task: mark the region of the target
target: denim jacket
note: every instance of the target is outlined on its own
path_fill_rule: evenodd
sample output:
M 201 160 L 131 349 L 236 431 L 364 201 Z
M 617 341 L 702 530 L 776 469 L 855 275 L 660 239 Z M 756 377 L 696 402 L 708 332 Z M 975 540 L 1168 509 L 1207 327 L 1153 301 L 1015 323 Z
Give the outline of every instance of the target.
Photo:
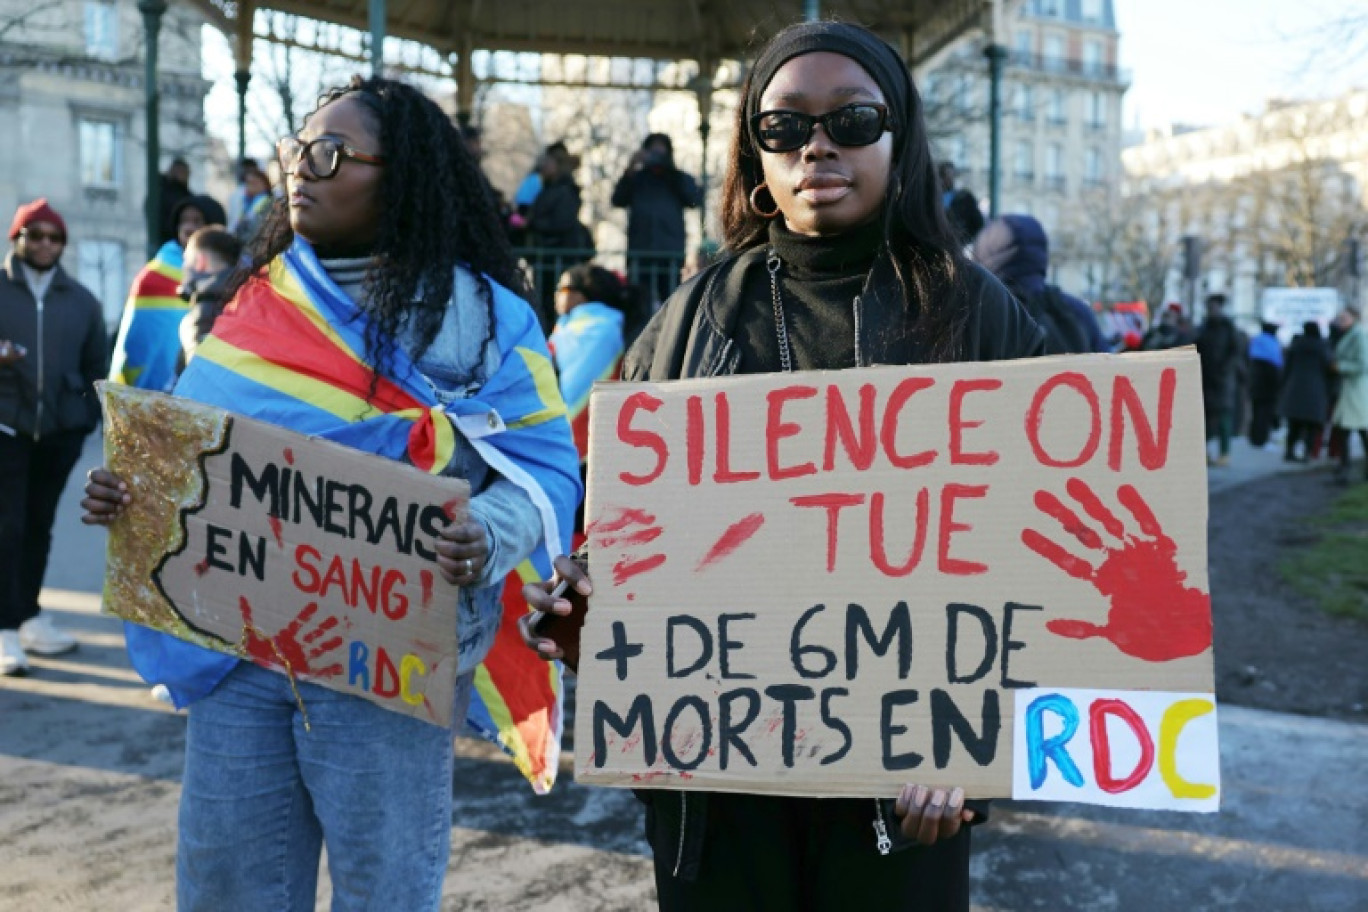
M 500 625 L 502 584 L 507 575 L 532 552 L 541 534 L 540 518 L 531 500 L 521 488 L 491 470 L 454 423 L 456 430 L 456 450 L 443 475 L 466 479 L 472 491 L 469 514 L 484 526 L 490 552 L 475 586 L 462 588 L 459 605 L 461 637 L 458 647 L 458 675 L 473 671 L 488 653 Z M 490 331 L 489 309 L 475 277 L 463 268 L 456 269 L 452 299 L 436 337 L 415 363 L 442 405 L 474 395 L 499 365 L 499 351 Z M 411 335 L 403 341 L 411 356 L 415 347 Z

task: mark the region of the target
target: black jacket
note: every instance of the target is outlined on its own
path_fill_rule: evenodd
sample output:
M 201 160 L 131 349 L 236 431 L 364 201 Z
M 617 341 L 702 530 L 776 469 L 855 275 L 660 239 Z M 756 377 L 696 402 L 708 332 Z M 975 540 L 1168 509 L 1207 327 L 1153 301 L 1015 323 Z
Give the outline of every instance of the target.
M 1234 408 L 1237 362 L 1243 352 L 1235 325 L 1229 318 L 1223 315 L 1208 316 L 1201 328 L 1196 343 L 1201 362 L 1201 372 L 1206 409 L 1229 409 Z
M 36 437 L 66 430 L 91 431 L 99 421 L 100 409 L 92 384 L 105 377 L 108 365 L 106 329 L 100 304 L 87 289 L 57 266 L 41 308 L 26 283 L 19 258 L 11 251 L 0 270 L 0 338 L 26 347 L 27 355 L 14 364 L 0 369 L 0 423 L 24 436 Z
M 739 356 L 733 339 L 740 313 L 739 290 L 765 269 L 765 248 L 758 247 L 710 266 L 675 292 L 648 325 L 626 356 L 623 372 L 624 380 L 665 380 L 730 375 L 737 371 Z M 959 294 L 970 302 L 970 313 L 963 340 L 964 361 L 1008 360 L 1045 354 L 1044 334 L 1007 290 L 983 268 L 969 263 L 964 272 Z M 896 363 L 882 346 L 882 340 L 897 339 L 902 335 L 891 328 L 889 316 L 900 309 L 874 304 L 899 297 L 891 267 L 882 258 L 875 266 L 870 295 L 866 295 L 857 325 L 859 338 L 854 341 L 859 366 Z M 915 355 L 912 362 L 924 362 L 930 359 Z
M 740 313 L 741 290 L 765 270 L 766 247 L 760 246 L 712 265 L 674 293 L 640 336 L 624 360 L 623 379 L 631 381 L 685 379 L 736 374 L 740 358 L 735 338 Z M 958 294 L 970 305 L 961 359 L 967 361 L 1008 360 L 1045 354 L 1045 335 L 1001 284 L 982 268 L 971 264 L 965 269 Z M 664 835 L 665 845 L 655 845 L 656 853 L 668 852 L 674 877 L 696 880 L 704 848 L 709 792 L 642 790 L 637 795 L 648 805 L 652 831 Z M 906 336 L 891 325 L 890 314 L 901 314 L 901 293 L 887 259 L 878 259 L 857 306 L 856 363 L 861 366 L 892 363 L 881 340 L 892 339 L 905 346 Z M 902 838 L 892 800 L 878 802 L 895 849 L 914 844 Z M 987 817 L 987 802 L 970 802 L 980 822 Z M 914 353 L 912 363 L 930 360 Z M 876 851 L 871 835 L 870 852 Z
M 699 188 L 693 177 L 672 167 L 658 171 L 646 167 L 624 173 L 616 184 L 611 201 L 613 206 L 629 208 L 628 233 L 628 249 L 632 251 L 682 253 L 685 247 L 686 237 L 683 209 L 697 207 L 701 197 Z
M 579 220 L 579 211 L 581 207 L 581 190 L 572 178 L 564 177 L 544 186 L 532 206 L 528 221 L 528 228 L 535 234 L 537 245 L 546 248 L 592 248 L 592 238 Z
M 1330 383 L 1332 355 L 1328 344 L 1320 337 L 1311 338 L 1301 333 L 1293 339 L 1285 357 L 1284 383 L 1279 411 L 1285 418 L 1321 424 L 1328 420 L 1330 413 Z

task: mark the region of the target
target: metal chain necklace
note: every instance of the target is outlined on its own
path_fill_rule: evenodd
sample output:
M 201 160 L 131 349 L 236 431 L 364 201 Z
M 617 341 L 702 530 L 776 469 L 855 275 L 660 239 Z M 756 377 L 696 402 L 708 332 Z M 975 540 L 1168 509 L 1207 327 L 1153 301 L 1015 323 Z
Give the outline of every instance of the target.
M 766 265 L 769 276 L 781 368 L 784 373 L 792 372 L 791 347 L 777 277 L 782 261 L 772 248 L 768 253 Z
M 770 248 L 767 254 L 766 265 L 769 277 L 781 369 L 785 373 L 791 373 L 793 369 L 790 339 L 777 277 L 783 262 L 774 249 Z M 854 298 L 852 305 L 854 320 L 854 346 L 856 366 L 864 366 L 860 343 L 861 327 L 861 299 L 863 295 L 859 295 Z M 867 276 L 866 287 L 870 280 Z

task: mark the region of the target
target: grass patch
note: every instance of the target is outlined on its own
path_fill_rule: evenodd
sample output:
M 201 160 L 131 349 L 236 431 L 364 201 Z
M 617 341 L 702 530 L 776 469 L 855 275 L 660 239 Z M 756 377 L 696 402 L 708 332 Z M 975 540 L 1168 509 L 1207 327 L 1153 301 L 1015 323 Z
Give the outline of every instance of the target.
M 1319 533 L 1315 542 L 1295 549 L 1280 560 L 1279 570 L 1284 580 L 1328 613 L 1368 621 L 1368 484 L 1356 484 L 1347 489 L 1325 513 L 1310 520 L 1307 524 Z

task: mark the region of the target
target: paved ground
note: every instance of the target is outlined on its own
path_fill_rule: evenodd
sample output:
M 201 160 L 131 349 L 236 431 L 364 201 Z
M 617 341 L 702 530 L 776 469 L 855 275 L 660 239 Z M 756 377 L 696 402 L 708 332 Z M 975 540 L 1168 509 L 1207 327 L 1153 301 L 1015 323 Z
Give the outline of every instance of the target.
M 1220 713 L 1225 807 L 1216 815 L 1121 812 L 1080 806 L 1001 802 L 979 836 L 973 868 L 976 910 L 1354 910 L 1368 910 L 1368 792 L 1359 784 L 1368 765 L 1368 727 L 1223 706 Z M 81 651 L 58 660 L 39 660 L 31 678 L 0 680 L 0 910 L 164 910 L 173 907 L 173 851 L 185 719 L 152 700 L 123 657 L 119 623 L 98 613 L 104 534 L 77 524 L 74 485 L 63 507 L 45 605 L 81 640 Z M 451 865 L 444 909 L 641 910 L 653 908 L 653 887 L 634 798 L 619 791 L 577 787 L 566 770 L 552 797 L 535 798 L 508 764 L 484 745 L 462 740 Z M 1212 488 L 1283 469 L 1280 456 L 1237 446 L 1232 466 L 1212 470 Z M 319 909 L 327 909 L 327 882 L 320 888 Z

